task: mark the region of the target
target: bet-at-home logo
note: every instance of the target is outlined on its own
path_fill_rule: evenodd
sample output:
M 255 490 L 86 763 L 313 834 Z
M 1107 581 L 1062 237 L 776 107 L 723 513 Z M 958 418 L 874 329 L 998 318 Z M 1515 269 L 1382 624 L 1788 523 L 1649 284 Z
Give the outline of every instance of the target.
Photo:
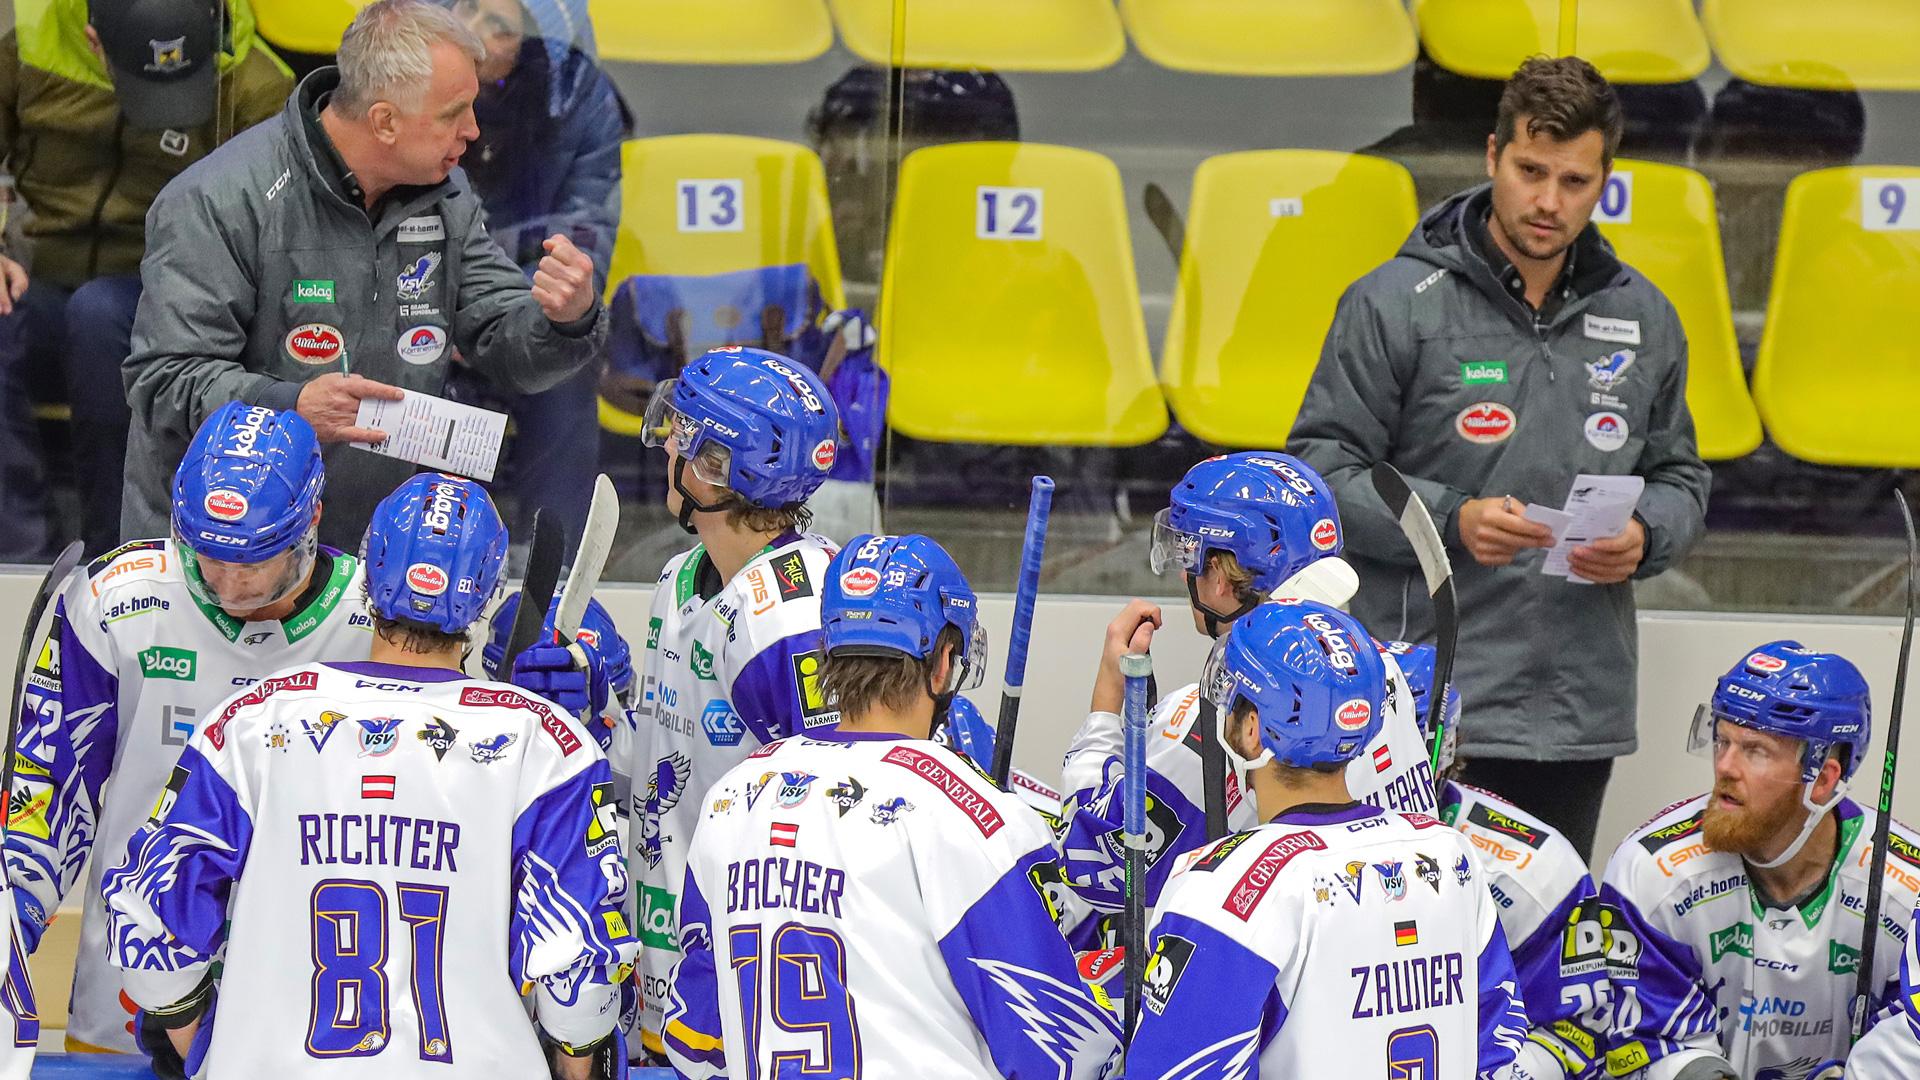
M 141 664 L 142 674 L 144 678 L 190 681 L 195 679 L 198 655 L 192 650 L 156 645 L 137 654 Z

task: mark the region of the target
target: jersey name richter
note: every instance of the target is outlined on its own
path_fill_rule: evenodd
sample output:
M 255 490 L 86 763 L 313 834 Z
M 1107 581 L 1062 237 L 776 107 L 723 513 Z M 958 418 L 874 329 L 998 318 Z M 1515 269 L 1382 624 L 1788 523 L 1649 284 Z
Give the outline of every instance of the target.
M 610 771 L 589 733 L 549 703 L 505 684 L 469 680 L 457 671 L 359 663 L 313 665 L 278 672 L 224 704 L 184 750 L 152 812 L 104 877 L 109 949 L 134 1002 L 161 1010 L 188 996 L 224 947 L 226 955 L 204 1060 L 210 1076 L 337 1077 L 345 1060 L 382 1077 L 475 1077 L 522 1078 L 546 1073 L 545 1059 L 519 990 L 530 983 L 538 1025 L 557 1040 L 584 1046 L 609 1033 L 618 1012 L 618 992 L 637 947 L 619 907 L 627 885 L 617 834 Z
M 688 845 L 699 818 L 700 798 L 721 774 L 761 746 L 784 737 L 830 729 L 839 719 L 822 692 L 819 585 L 837 548 L 823 537 L 787 534 L 758 555 L 709 597 L 700 594 L 699 579 L 712 572 L 703 546 L 668 562 L 654 591 L 644 647 L 639 658 L 634 740 L 631 760 L 630 863 L 636 881 L 638 930 L 642 940 L 643 1038 L 657 1052 L 667 976 L 678 957 L 677 907 Z
M 998 789 L 965 758 L 930 741 L 829 732 L 824 739 L 797 737 L 778 742 L 726 773 L 703 801 L 681 904 L 685 956 L 674 973 L 665 1044 L 680 1075 L 696 1080 L 723 1075 L 738 1080 L 790 1075 L 981 1080 L 1009 1076 L 1091 1080 L 1105 1076 L 1120 1043 L 1117 1024 L 1082 985 L 1060 927 L 1058 880 L 1048 827 L 1020 798 Z
M 283 666 L 319 661 L 364 659 L 370 649 L 371 629 L 358 560 L 330 549 L 316 564 L 314 595 L 283 621 L 243 622 L 199 601 L 188 587 L 177 551 L 169 540 L 130 542 L 73 575 L 60 593 L 52 628 L 30 676 L 16 749 L 15 811 L 6 842 L 8 874 L 19 891 L 24 935 L 36 944 L 46 918 L 70 891 L 97 845 L 82 903 L 81 937 L 68 1040 L 127 1053 L 135 1050 L 118 970 L 109 963 L 98 885 L 152 805 L 182 748 L 223 699 Z

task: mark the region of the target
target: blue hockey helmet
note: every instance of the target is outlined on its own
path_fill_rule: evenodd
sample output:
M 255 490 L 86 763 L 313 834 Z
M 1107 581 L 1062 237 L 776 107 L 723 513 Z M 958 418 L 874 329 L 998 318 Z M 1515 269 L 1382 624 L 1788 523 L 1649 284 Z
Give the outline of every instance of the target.
M 1846 747 L 1842 779 L 1850 779 L 1865 755 L 1870 740 L 1871 712 L 1869 684 L 1855 665 L 1839 655 L 1806 648 L 1798 641 L 1780 640 L 1755 648 L 1718 681 L 1710 703 L 1697 710 L 1689 744 L 1697 753 L 1714 746 L 1714 722 L 1722 721 L 1803 741 L 1802 782 L 1814 781 L 1833 747 Z
M 1411 705 L 1420 734 L 1431 746 L 1432 734 L 1428 722 L 1432 688 L 1436 672 L 1437 650 L 1432 644 L 1395 641 L 1375 642 L 1380 652 L 1393 658 L 1400 670 L 1411 699 Z M 1446 746 L 1442 747 L 1441 762 L 1442 770 L 1455 759 L 1462 701 L 1457 685 L 1449 684 L 1444 709 Z
M 1218 622 L 1231 621 L 1268 597 L 1274 589 L 1314 563 L 1339 557 L 1343 549 L 1343 533 L 1332 493 L 1318 473 L 1297 458 L 1271 450 L 1216 456 L 1193 466 L 1173 489 L 1170 505 L 1155 517 L 1149 563 L 1156 575 L 1179 569 L 1187 575 L 1190 594 L 1209 619 L 1209 632 L 1218 634 Z M 1205 573 L 1207 557 L 1216 552 L 1230 553 L 1253 578 L 1242 607 L 1233 613 L 1212 612 L 1199 604 L 1193 579 Z M 1315 598 L 1343 602 L 1346 596 Z
M 171 525 L 189 586 L 203 601 L 238 612 L 267 607 L 303 589 L 316 557 L 318 511 L 326 474 L 314 429 L 299 415 L 233 401 L 220 407 L 200 426 L 174 474 Z
M 667 446 L 679 461 L 672 481 L 685 502 L 681 514 L 683 528 L 690 528 L 690 513 L 719 508 L 699 504 L 686 490 L 679 470 L 690 468 L 701 481 L 731 490 L 756 507 L 777 508 L 805 501 L 820 486 L 838 458 L 840 426 L 836 406 L 825 384 L 807 366 L 769 351 L 739 345 L 711 350 L 688 365 L 677 378 L 661 383 L 653 395 L 643 425 L 643 442 L 649 446 Z
M 938 543 L 923 535 L 894 536 L 865 534 L 855 537 L 830 563 L 821 599 L 822 635 L 826 654 L 928 657 L 942 629 L 950 625 L 960 631 L 960 663 L 952 674 L 947 692 L 975 688 L 984 678 L 987 655 L 987 634 L 978 619 L 978 599 L 958 565 Z
M 1313 601 L 1295 600 L 1260 604 L 1235 622 L 1210 658 L 1203 685 L 1221 720 L 1221 741 L 1243 768 L 1256 767 L 1269 758 L 1292 768 L 1340 764 L 1357 757 L 1382 728 L 1386 667 L 1365 629 L 1355 619 L 1333 607 Z M 1259 738 L 1265 753 L 1249 761 L 1223 735 L 1237 706 L 1244 702 L 1257 709 Z
M 430 473 L 411 476 L 376 506 L 361 546 L 371 610 L 382 618 L 422 625 L 449 634 L 462 634 L 478 619 L 500 585 L 509 536 L 487 491 L 472 480 L 444 474 Z
M 634 676 L 630 647 L 615 625 L 610 614 L 598 599 L 590 599 L 576 637 L 594 646 L 603 660 L 610 684 L 616 692 L 625 695 L 631 688 Z M 489 679 L 503 680 L 509 679 L 510 671 L 504 655 L 520 600 L 520 592 L 509 592 L 491 616 L 488 638 L 481 651 L 482 668 Z M 548 610 L 543 626 L 547 641 L 553 637 L 553 618 L 557 612 L 558 596 Z
M 985 767 L 993 761 L 996 732 L 983 716 L 978 707 L 965 697 L 956 695 L 951 701 L 945 725 L 935 737 L 939 741 Z

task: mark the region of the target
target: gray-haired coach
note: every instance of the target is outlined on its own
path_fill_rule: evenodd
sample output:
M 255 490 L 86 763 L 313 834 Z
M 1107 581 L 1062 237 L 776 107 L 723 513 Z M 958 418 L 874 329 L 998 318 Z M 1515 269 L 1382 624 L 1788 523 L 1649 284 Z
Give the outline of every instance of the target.
M 561 235 L 553 237 L 531 283 L 486 233 L 481 204 L 456 162 L 477 134 L 473 110 L 482 43 L 446 9 L 418 0 L 381 0 L 360 11 L 342 39 L 336 68 L 320 68 L 302 82 L 281 115 L 245 133 L 184 172 L 162 191 L 148 213 L 142 296 L 123 373 L 132 412 L 122 524 L 122 536 L 166 535 L 171 473 L 202 418 L 230 399 L 300 412 L 329 446 L 323 542 L 354 550 L 373 509 L 414 467 L 340 445 L 370 435 L 353 426 L 362 397 L 398 397 L 397 387 L 441 394 L 454 356 L 510 391 L 533 392 L 551 387 L 599 356 L 608 321 L 594 290 L 592 262 Z
M 1624 126 L 1613 88 L 1584 60 L 1535 58 L 1522 65 L 1506 86 L 1486 152 L 1490 184 L 1455 195 L 1427 214 L 1396 257 L 1355 283 L 1342 300 L 1288 444 L 1333 486 L 1347 531 L 1346 555 L 1361 573 L 1352 611 L 1382 636 L 1431 637 L 1433 627 L 1413 553 L 1370 485 L 1369 468 L 1389 461 L 1409 477 L 1452 550 L 1462 612 L 1458 679 L 1467 706 L 1459 743 L 1467 778 L 1542 816 L 1588 856 L 1613 758 L 1635 750 L 1637 640 L 1632 579 L 1656 574 L 1684 555 L 1702 529 L 1711 476 L 1699 457 L 1685 399 L 1687 343 L 1673 306 L 1652 283 L 1619 259 L 1591 222 Z M 1646 487 L 1625 531 L 1574 550 L 1569 565 L 1588 585 L 1541 574 L 1539 548 L 1551 544 L 1550 530 L 1524 517 L 1525 503 L 1560 508 L 1579 473 L 1642 476 Z

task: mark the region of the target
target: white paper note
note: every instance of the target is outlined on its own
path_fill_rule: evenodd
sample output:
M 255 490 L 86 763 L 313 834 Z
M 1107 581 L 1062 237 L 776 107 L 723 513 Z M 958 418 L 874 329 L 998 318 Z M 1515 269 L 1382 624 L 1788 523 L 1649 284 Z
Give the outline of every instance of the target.
M 1527 504 L 1522 515 L 1528 521 L 1547 525 L 1551 531 L 1553 540 L 1557 544 L 1566 534 L 1573 521 L 1573 515 L 1563 510 L 1552 508 L 1537 504 Z
M 1615 536 L 1625 529 L 1644 489 L 1645 479 L 1639 476 L 1580 474 L 1573 479 L 1564 510 L 1572 519 L 1543 562 L 1542 573 L 1564 577 L 1574 584 L 1593 584 L 1570 571 L 1568 559 L 1572 550 L 1597 540 Z
M 405 389 L 399 401 L 366 398 L 361 400 L 355 425 L 387 432 L 388 440 L 376 445 L 355 442 L 351 445 L 370 452 L 484 481 L 492 480 L 504 437 L 507 415 Z

